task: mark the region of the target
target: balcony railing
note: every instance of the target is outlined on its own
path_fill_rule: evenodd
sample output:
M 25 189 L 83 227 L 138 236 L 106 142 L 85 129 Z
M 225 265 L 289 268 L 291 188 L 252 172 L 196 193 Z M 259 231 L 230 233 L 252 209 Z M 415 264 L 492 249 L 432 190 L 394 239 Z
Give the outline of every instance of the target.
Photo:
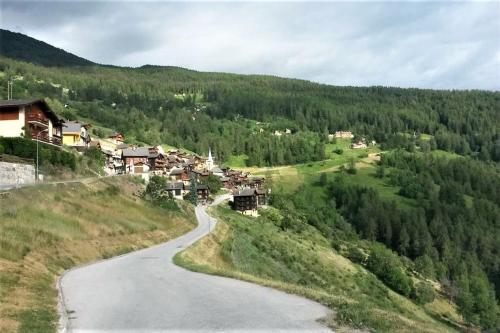
M 43 142 L 44 142 L 55 145 L 60 146 L 62 145 L 62 140 L 60 137 L 53 135 L 51 139 L 46 133 L 39 135 L 32 133 L 32 138 L 33 140 L 37 140 Z
M 28 122 L 36 122 L 41 123 L 45 125 L 48 125 L 48 120 L 36 114 L 28 114 L 27 119 Z

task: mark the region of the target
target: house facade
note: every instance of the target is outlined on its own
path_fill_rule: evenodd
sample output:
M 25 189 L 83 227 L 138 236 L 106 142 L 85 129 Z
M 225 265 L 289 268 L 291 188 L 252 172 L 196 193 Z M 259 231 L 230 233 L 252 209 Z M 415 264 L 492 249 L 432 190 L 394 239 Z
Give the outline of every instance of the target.
M 23 137 L 28 133 L 32 139 L 58 146 L 62 145 L 62 122 L 43 99 L 32 99 L 30 100 L 8 100 L 0 101 L 0 136 L 9 137 Z
M 149 159 L 149 149 L 144 147 L 136 147 L 132 148 L 127 148 L 122 150 L 122 157 L 125 173 L 136 174 L 140 174 L 149 172 L 150 168 L 149 163 L 148 165 Z
M 233 209 L 247 215 L 255 215 L 258 208 L 263 206 L 267 204 L 267 200 L 266 191 L 264 190 L 253 188 L 246 188 L 241 190 L 235 190 L 233 193 Z
M 69 146 L 74 147 L 78 149 L 85 149 L 89 148 L 91 140 L 89 132 L 90 125 L 81 123 L 77 121 L 68 121 L 63 124 L 62 130 L 63 136 L 63 144 Z

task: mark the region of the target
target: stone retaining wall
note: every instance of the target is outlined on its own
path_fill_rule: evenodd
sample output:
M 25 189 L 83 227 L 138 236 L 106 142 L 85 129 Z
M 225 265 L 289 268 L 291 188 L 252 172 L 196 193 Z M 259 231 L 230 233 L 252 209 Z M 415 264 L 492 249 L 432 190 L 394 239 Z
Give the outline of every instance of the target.
M 18 185 L 31 184 L 35 182 L 35 169 L 34 165 L 28 164 L 11 163 L 5 162 L 0 162 L 0 185 Z

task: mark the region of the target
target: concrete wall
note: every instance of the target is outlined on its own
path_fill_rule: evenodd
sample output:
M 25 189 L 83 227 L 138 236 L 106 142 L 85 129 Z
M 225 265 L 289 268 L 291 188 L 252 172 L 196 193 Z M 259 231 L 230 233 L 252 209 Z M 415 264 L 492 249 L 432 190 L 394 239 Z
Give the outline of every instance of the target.
M 2 162 L 0 162 L 0 185 L 14 185 L 31 184 L 35 182 L 35 169 L 34 165 Z
M 0 136 L 9 137 L 21 137 L 24 133 L 23 127 L 25 126 L 25 110 L 23 106 L 19 111 L 18 119 L 12 120 L 0 120 Z

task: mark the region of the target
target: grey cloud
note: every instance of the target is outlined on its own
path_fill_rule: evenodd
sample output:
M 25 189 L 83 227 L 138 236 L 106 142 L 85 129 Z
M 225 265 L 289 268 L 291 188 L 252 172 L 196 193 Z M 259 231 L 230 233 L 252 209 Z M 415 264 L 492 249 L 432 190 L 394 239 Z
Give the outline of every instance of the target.
M 305 3 L 289 2 L 267 3 L 109 2 L 21 2 L 13 3 L 3 1 L 0 25 L 5 28 L 18 30 L 21 24 L 22 32 L 97 62 L 131 66 L 146 64 L 175 65 L 200 70 L 268 74 L 299 78 L 337 85 L 386 85 L 407 87 L 500 89 L 500 3 L 428 2 L 371 2 Z

